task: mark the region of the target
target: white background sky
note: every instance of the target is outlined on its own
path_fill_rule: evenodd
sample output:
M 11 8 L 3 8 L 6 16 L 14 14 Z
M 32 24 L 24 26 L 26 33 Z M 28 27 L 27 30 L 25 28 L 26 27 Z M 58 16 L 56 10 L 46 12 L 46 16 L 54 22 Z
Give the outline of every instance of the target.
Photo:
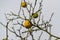
M 52 30 L 52 34 L 53 34 L 60 37 L 60 22 L 59 24 L 60 20 L 60 0 L 43 0 L 43 9 L 44 19 L 47 20 L 48 20 L 52 12 L 54 12 L 54 15 L 51 22 L 53 25 Z M 16 13 L 17 12 L 18 12 L 20 4 L 20 1 L 22 0 L 0 0 L 0 21 L 3 22 L 4 25 L 6 22 L 6 20 L 4 14 L 10 11 L 12 11 Z M 0 27 L 0 40 L 2 40 L 3 37 L 5 37 L 5 29 L 1 24 Z M 33 2 L 33 0 L 29 0 L 32 2 Z M 38 0 L 38 1 L 39 1 L 40 0 Z

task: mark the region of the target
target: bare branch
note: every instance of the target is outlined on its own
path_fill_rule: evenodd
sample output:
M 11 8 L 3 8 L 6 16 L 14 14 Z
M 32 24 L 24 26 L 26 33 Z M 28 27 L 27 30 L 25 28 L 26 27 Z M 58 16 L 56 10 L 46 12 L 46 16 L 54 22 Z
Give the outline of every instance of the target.
M 36 6 L 37 2 L 37 0 L 35 0 L 34 9 L 33 7 L 33 12 L 34 14 L 34 10 Z
M 26 20 L 26 18 L 24 14 L 24 10 L 22 8 L 23 15 Z
M 21 5 L 18 13 L 18 16 L 20 16 L 21 9 Z
M 49 32 L 51 33 L 51 27 L 49 27 Z M 49 36 L 49 40 L 51 40 L 51 35 Z
M 42 31 L 38 39 L 39 40 L 40 40 L 41 37 L 43 33 L 43 31 Z
M 52 37 L 60 39 L 60 37 L 58 37 L 54 35 L 53 35 L 49 32 L 45 30 L 38 26 L 37 27 L 41 30 L 42 30 L 47 33 Z
M 42 11 L 41 13 L 42 7 L 42 0 L 41 1 L 39 7 L 39 9 L 41 9 L 39 13 L 39 18 L 37 22 L 37 25 L 39 23 L 41 15 Z
M 15 36 L 16 34 L 16 36 L 21 38 L 21 34 L 20 37 L 16 32 L 14 28 L 14 27 L 11 28 L 13 29 Z
M 55 13 L 52 13 L 50 18 L 49 21 L 50 22 L 54 14 Z

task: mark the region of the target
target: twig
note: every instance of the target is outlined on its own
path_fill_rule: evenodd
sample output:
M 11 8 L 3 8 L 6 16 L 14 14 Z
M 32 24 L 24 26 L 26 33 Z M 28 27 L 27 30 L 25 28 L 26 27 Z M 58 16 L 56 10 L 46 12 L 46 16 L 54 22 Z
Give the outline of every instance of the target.
M 6 25 L 6 40 L 8 40 L 8 25 L 10 21 L 8 21 Z
M 34 14 L 34 10 L 37 3 L 37 0 L 35 0 L 34 9 L 33 7 L 33 12 Z
M 33 19 L 33 23 L 36 24 L 34 17 Z
M 35 29 L 31 31 L 37 31 L 41 29 Z M 30 32 L 28 31 L 23 31 L 25 32 L 21 32 L 23 33 Z
M 18 15 L 14 14 L 11 10 L 10 13 L 11 11 L 12 15 L 16 16 Z
M 30 12 L 31 12 L 31 6 L 33 8 L 31 4 L 28 2 L 27 3 L 29 6 L 30 4 L 30 10 L 29 10 L 27 6 L 26 8 L 29 14 L 29 18 L 31 21 L 31 16 Z
M 33 34 L 30 32 L 30 34 L 32 38 L 32 40 L 34 40 Z
M 39 14 L 39 18 L 37 22 L 37 25 L 39 23 L 41 15 L 42 12 L 40 11 Z M 43 8 L 42 7 L 42 0 L 41 1 L 39 7 L 39 9 Z
M 41 13 L 40 11 L 38 22 L 37 20 L 37 24 L 39 24 L 41 15 Z
M 40 11 L 41 11 L 42 8 L 40 9 L 39 10 L 34 13 L 36 13 Z
M 23 15 L 26 20 L 26 18 L 24 14 L 24 10 L 22 8 Z
M 35 0 L 34 8 L 32 9 L 32 13 L 34 13 L 34 10 L 37 3 L 37 0 Z M 33 22 L 35 25 L 35 19 L 33 17 Z
M 21 9 L 21 5 L 18 13 L 18 16 L 20 16 Z
M 8 28 L 8 24 L 11 22 L 9 20 L 6 25 L 6 26 L 2 23 L 0 22 L 1 25 L 4 25 L 2 26 L 6 28 L 6 32 L 7 38 L 8 38 L 8 30 L 13 33 L 18 37 L 22 37 L 18 35 L 13 31 Z M 8 39 L 7 39 L 7 40 L 8 40 Z
M 54 35 L 53 35 L 49 32 L 45 30 L 38 26 L 37 27 L 41 30 L 42 30 L 47 33 L 52 37 L 60 39 L 60 37 L 58 37 Z
M 31 16 L 30 17 L 31 13 L 30 15 L 30 11 L 26 6 L 26 8 L 29 13 L 29 20 Z
M 12 15 L 16 16 L 24 20 L 25 19 L 15 14 L 11 11 Z
M 20 36 L 22 34 L 20 32 L 22 28 L 21 26 L 19 30 L 18 31 Z
M 60 37 L 58 37 L 54 35 L 53 35 L 49 32 L 40 27 L 38 26 L 40 25 L 35 26 L 37 25 L 31 24 L 34 26 L 47 33 L 52 37 L 60 39 Z
M 55 13 L 52 13 L 50 18 L 49 21 L 50 22 L 54 14 Z
M 25 40 L 27 40 L 28 36 L 29 38 L 29 33 L 27 33 L 27 37 L 26 35 Z
M 0 24 L 4 27 L 6 27 L 1 21 Z M 8 28 L 7 28 L 10 32 L 14 32 Z
M 39 40 L 40 40 L 41 37 L 43 33 L 42 31 L 38 39 Z
M 51 27 L 49 27 L 49 31 L 51 34 Z M 50 34 L 49 40 L 51 40 L 51 36 Z

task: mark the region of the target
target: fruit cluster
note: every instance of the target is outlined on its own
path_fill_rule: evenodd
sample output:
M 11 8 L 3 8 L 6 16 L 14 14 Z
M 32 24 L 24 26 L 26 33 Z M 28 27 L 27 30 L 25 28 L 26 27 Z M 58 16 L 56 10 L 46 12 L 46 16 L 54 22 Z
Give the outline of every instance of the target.
M 31 28 L 32 25 L 31 22 L 32 21 L 26 20 L 24 21 L 23 22 L 23 26 L 26 28 Z M 21 7 L 26 8 L 27 7 L 27 3 L 25 2 L 21 2 Z M 32 13 L 32 17 L 34 18 L 38 18 L 38 13 Z

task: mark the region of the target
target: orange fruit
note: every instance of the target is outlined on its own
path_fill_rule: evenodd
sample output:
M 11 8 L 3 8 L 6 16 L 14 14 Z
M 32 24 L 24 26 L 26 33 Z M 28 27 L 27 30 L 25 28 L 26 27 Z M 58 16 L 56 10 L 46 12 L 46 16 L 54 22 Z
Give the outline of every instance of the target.
M 25 20 L 23 23 L 23 26 L 26 28 L 31 28 L 32 25 L 30 21 L 29 20 Z
M 21 2 L 21 7 L 25 7 L 23 8 L 27 7 L 27 3 L 25 2 Z

